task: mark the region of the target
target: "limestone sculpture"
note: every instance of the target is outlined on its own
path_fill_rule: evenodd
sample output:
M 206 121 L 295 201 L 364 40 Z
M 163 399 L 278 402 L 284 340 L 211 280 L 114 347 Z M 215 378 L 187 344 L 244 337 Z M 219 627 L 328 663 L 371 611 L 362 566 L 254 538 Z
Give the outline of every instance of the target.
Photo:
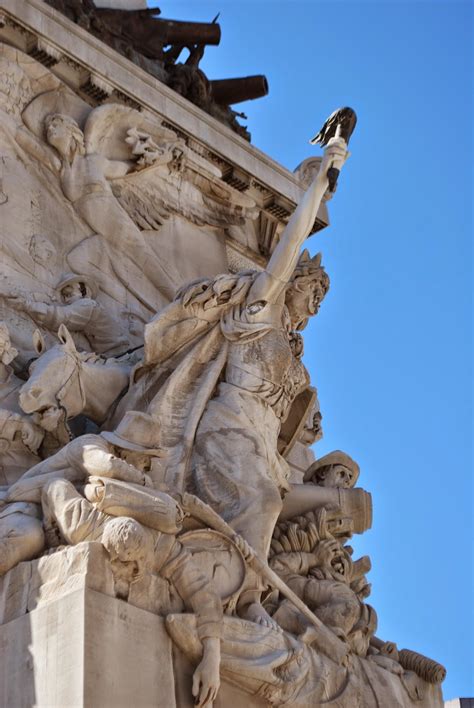
M 18 353 L 11 343 L 8 327 L 4 323 L 0 323 L 0 472 L 0 486 L 12 484 L 28 469 L 39 461 L 38 451 L 44 436 L 44 432 L 29 416 L 25 415 L 19 404 L 19 393 L 23 381 L 16 376 L 11 365 Z
M 92 499 L 99 499 L 99 504 L 93 504 L 78 493 L 72 483 L 62 479 L 51 480 L 43 489 L 42 498 L 44 514 L 48 521 L 49 531 L 54 524 L 60 536 L 60 540 L 73 545 L 85 540 L 100 541 L 106 549 L 122 583 L 129 586 L 143 572 L 151 572 L 159 575 L 175 588 L 188 608 L 195 613 L 197 624 L 197 634 L 202 644 L 202 659 L 194 672 L 193 691 L 198 706 L 212 705 L 219 688 L 220 641 L 222 614 L 221 598 L 213 583 L 212 577 L 206 577 L 189 552 L 176 538 L 175 534 L 181 530 L 183 512 L 170 496 L 157 492 L 153 498 L 153 511 L 146 520 L 153 526 L 143 526 L 137 519 L 113 515 L 96 508 L 111 500 L 103 493 L 104 487 L 99 484 L 102 480 L 96 478 L 86 486 L 85 494 Z M 144 514 L 143 508 L 133 508 L 129 499 L 127 511 L 131 515 L 140 517 Z M 130 488 L 127 495 L 133 497 L 134 489 Z
M 335 138 L 327 149 L 321 170 L 289 222 L 264 272 L 258 275 L 246 274 L 232 278 L 223 276 L 211 281 L 202 281 L 183 288 L 174 302 L 146 326 L 144 366 L 157 368 L 176 351 L 208 329 L 209 333 L 189 353 L 190 365 L 184 359 L 163 387 L 173 388 L 172 379 L 179 374 L 179 387 L 185 386 L 185 377 L 194 374 L 197 358 L 210 361 L 203 374 L 204 408 L 191 417 L 175 391 L 166 395 L 161 389 L 148 407 L 148 413 L 157 417 L 166 431 L 163 435 L 165 448 L 169 446 L 167 436 L 177 438 L 176 415 L 184 421 L 184 441 L 177 439 L 179 460 L 165 460 L 163 478 L 155 480 L 159 484 L 168 484 L 171 491 L 180 491 L 186 484 L 247 539 L 260 557 L 267 556 L 274 526 L 281 510 L 281 493 L 288 489 L 288 467 L 276 448 L 282 418 L 286 418 L 293 400 L 309 385 L 309 377 L 301 361 L 302 339 L 300 333 L 310 316 L 316 314 L 330 284 L 319 255 L 313 260 L 305 257 L 299 263 L 300 247 L 309 232 L 328 184 L 326 174 L 329 165 L 343 165 L 346 155 L 345 141 Z M 240 612 L 244 617 L 266 622 L 269 618 L 259 602 L 263 584 L 249 573 L 246 588 L 240 598 Z M 213 398 L 213 390 L 223 368 L 226 374 Z M 173 422 L 173 430 L 166 430 L 165 418 Z M 189 480 L 185 480 L 186 469 L 189 457 Z M 194 426 L 191 436 L 185 429 Z M 192 451 L 184 449 L 192 442 Z
M 59 304 L 52 304 L 31 300 L 27 297 L 13 296 L 7 298 L 11 306 L 25 312 L 39 325 L 49 330 L 55 334 L 61 325 L 65 325 L 71 332 L 83 333 L 90 350 L 108 356 L 122 353 L 128 349 L 129 341 L 119 322 L 111 316 L 97 300 L 97 287 L 91 278 L 73 273 L 69 273 L 62 276 L 55 289 L 61 299 Z
M 10 178 L 0 182 L 0 208 L 6 211 L 0 302 L 4 324 L 0 324 L 0 631 L 49 602 L 71 599 L 85 576 L 91 604 L 107 599 L 123 619 L 125 608 L 134 608 L 161 627 L 159 657 L 166 661 L 169 694 L 157 697 L 159 708 L 174 706 L 240 706 L 440 707 L 443 666 L 377 637 L 377 612 L 368 604 L 370 559 L 354 557 L 350 537 L 371 527 L 371 495 L 357 486 L 360 466 L 339 449 L 315 460 L 309 447 L 322 437 L 320 407 L 303 361 L 302 330 L 319 309 L 330 285 L 319 254 L 311 258 L 304 246 L 328 197 L 329 175 L 339 174 L 347 157 L 347 141 L 335 131 L 321 158 L 314 158 L 294 176 L 272 167 L 272 178 L 259 181 L 229 167 L 218 150 L 212 151 L 153 111 L 124 105 L 123 96 L 111 91 L 101 105 L 83 86 L 73 88 L 71 63 L 56 74 L 17 48 L 0 44 L 0 135 Z M 0 703 L 34 705 L 37 697 L 22 700 L 0 661 Z M 263 245 L 255 237 L 256 224 L 267 224 L 271 235 Z M 285 179 L 290 179 L 283 207 L 275 197 Z M 33 637 L 34 690 L 41 685 Z M 297 449 L 302 461 L 297 475 L 290 455 Z M 262 157 L 253 152 L 254 172 L 262 168 Z M 24 195 L 15 187 L 22 178 L 29 185 Z

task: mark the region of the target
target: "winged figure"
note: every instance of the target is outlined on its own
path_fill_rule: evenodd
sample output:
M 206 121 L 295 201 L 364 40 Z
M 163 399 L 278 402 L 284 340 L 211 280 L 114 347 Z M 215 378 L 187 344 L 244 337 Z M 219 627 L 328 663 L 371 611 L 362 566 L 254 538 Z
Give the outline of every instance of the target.
M 83 102 L 69 94 L 65 100 L 66 91 L 58 89 L 37 96 L 22 113 L 25 128 L 19 136 L 21 145 L 58 176 L 62 191 L 77 213 L 94 233 L 102 237 L 102 246 L 108 253 L 115 275 L 144 306 L 154 312 L 163 302 L 172 299 L 179 279 L 166 265 L 162 264 L 143 231 L 157 230 L 170 215 L 179 214 L 195 224 L 219 227 L 242 223 L 245 219 L 257 217 L 254 201 L 222 182 L 220 170 L 188 147 L 185 141 L 150 115 L 119 104 L 107 104 L 85 112 Z M 159 293 L 143 287 L 144 277 Z M 112 257 L 119 253 L 120 259 Z

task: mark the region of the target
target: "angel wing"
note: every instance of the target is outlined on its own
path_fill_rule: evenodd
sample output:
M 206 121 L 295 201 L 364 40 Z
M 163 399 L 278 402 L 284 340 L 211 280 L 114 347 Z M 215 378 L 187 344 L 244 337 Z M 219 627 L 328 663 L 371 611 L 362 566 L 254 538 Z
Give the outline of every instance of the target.
M 190 149 L 175 132 L 161 125 L 156 118 L 119 104 L 107 104 L 94 109 L 89 115 L 83 130 L 87 154 L 98 153 L 111 160 L 133 161 L 138 169 L 110 182 L 114 195 L 140 229 L 156 229 L 172 214 L 179 214 L 197 225 L 224 226 L 243 223 L 247 219 L 256 218 L 258 214 L 253 200 L 225 183 L 222 179 L 222 173 L 216 166 Z
M 118 104 L 106 104 L 93 109 L 88 116 L 84 128 L 84 137 L 87 154 L 98 153 L 111 160 L 128 160 L 135 159 L 136 155 L 133 151 L 133 143 L 128 140 L 130 131 L 135 130 L 152 137 L 155 142 L 166 143 L 181 143 L 175 133 L 161 125 L 158 120 L 129 107 Z
M 220 227 L 244 224 L 247 219 L 255 219 L 258 214 L 255 202 L 251 198 L 228 185 L 220 177 L 220 173 L 214 166 L 193 153 L 184 144 L 174 150 L 174 159 L 166 165 L 154 165 L 111 181 L 112 191 L 120 203 L 140 229 L 156 229 L 172 214 L 178 214 L 199 226 L 206 225 Z M 214 174 L 210 168 L 215 168 Z

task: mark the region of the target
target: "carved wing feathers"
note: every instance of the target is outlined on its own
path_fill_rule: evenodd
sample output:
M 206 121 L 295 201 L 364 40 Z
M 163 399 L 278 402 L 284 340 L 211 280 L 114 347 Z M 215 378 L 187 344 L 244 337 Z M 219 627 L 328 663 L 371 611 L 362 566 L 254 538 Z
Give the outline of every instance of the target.
M 211 174 L 205 175 L 189 166 L 185 164 L 154 165 L 111 181 L 113 193 L 140 229 L 157 229 L 170 214 L 178 214 L 200 226 L 205 225 L 223 227 L 233 224 L 243 224 L 246 219 L 252 219 L 258 216 L 254 201 L 249 197 L 239 192 Z
M 136 110 L 120 104 L 107 104 L 93 109 L 87 119 L 84 129 L 84 136 L 87 153 L 98 153 L 112 160 L 129 160 L 134 158 L 131 147 L 126 141 L 128 132 L 132 127 L 145 132 L 156 140 L 176 140 L 176 134 L 160 125 L 156 119 L 152 119 Z

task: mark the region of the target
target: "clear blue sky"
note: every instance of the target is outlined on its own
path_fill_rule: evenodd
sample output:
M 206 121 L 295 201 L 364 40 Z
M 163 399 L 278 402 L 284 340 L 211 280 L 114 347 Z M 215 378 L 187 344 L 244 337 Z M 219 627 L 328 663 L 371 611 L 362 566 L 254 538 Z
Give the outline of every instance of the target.
M 357 110 L 359 122 L 351 144 L 352 155 L 341 176 L 339 190 L 330 205 L 331 226 L 308 242 L 311 252 L 321 251 L 333 285 L 320 313 L 306 331 L 306 362 L 320 394 L 325 436 L 316 448 L 318 457 L 337 447 L 349 452 L 362 465 L 360 484 L 374 495 L 374 529 L 353 541 L 357 555 L 369 554 L 373 561 L 371 602 L 379 614 L 379 636 L 429 655 L 448 666 L 444 697 L 474 696 L 473 633 L 472 420 L 471 213 L 472 191 L 472 7 L 470 2 L 371 2 L 243 0 L 157 0 L 164 18 L 210 21 L 220 10 L 221 46 L 207 49 L 201 66 L 211 79 L 265 73 L 270 85 L 269 97 L 235 107 L 246 112 L 254 144 L 290 169 L 316 151 L 307 143 L 334 108 L 349 104 Z

